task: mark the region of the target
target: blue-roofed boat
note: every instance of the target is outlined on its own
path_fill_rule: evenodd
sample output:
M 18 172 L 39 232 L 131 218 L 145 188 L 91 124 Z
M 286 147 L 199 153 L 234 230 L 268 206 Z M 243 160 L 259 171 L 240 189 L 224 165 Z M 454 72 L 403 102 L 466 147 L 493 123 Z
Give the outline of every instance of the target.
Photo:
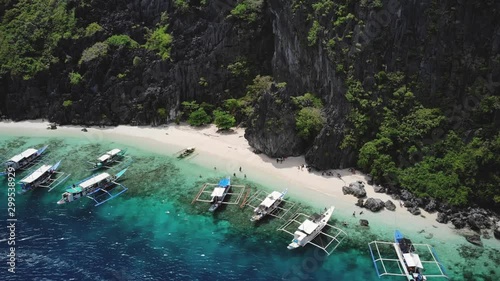
M 60 161 L 53 165 L 43 165 L 26 177 L 22 179 L 19 183 L 21 186 L 22 192 L 26 192 L 35 188 L 40 187 L 49 182 L 54 174 L 55 174 L 61 163 Z
M 229 190 L 231 186 L 231 182 L 229 177 L 220 180 L 218 184 L 214 189 L 211 195 L 212 198 L 211 201 L 212 204 L 209 209 L 210 212 L 214 212 L 224 201 L 224 199 L 229 191 Z
M 23 170 L 31 166 L 37 158 L 43 154 L 47 150 L 48 145 L 38 149 L 30 148 L 19 154 L 14 156 L 10 159 L 3 163 L 6 168 L 4 172 L 0 172 L 0 176 L 4 176 L 17 170 Z
M 96 203 L 95 206 L 98 206 L 106 202 L 115 198 L 129 189 L 121 184 L 116 182 L 126 171 L 128 169 L 124 169 L 114 176 L 106 173 L 95 174 L 67 188 L 66 192 L 64 192 L 61 199 L 56 204 L 63 204 L 75 201 L 83 197 L 91 198 Z M 121 188 L 118 193 L 112 194 L 111 191 L 115 186 Z M 100 198 L 104 197 L 104 199 Z

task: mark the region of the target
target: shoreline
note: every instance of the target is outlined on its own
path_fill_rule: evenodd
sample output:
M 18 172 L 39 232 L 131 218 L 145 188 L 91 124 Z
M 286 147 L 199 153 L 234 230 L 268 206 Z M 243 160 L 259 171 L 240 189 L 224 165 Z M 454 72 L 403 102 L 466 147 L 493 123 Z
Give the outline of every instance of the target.
M 413 236 L 425 229 L 424 236 L 431 232 L 432 242 L 442 242 L 460 236 L 464 243 L 468 243 L 462 236 L 473 231 L 467 229 L 457 230 L 451 223 L 441 224 L 436 221 L 437 213 L 428 213 L 422 209 L 422 216 L 415 216 L 399 206 L 398 202 L 385 193 L 375 193 L 372 185 L 367 184 L 368 177 L 360 172 L 352 173 L 348 169 L 332 170 L 334 176 L 324 176 L 319 172 L 308 172 L 305 168 L 300 170 L 299 166 L 305 164 L 304 157 L 289 157 L 281 163 L 262 154 L 255 154 L 244 137 L 244 129 L 238 127 L 231 133 L 217 133 L 214 125 L 198 128 L 194 128 L 187 125 L 168 125 L 154 128 L 149 126 L 123 126 L 100 128 L 87 128 L 88 132 L 81 132 L 82 126 L 61 126 L 54 130 L 47 130 L 47 123 L 40 120 L 16 122 L 0 122 L 0 132 L 15 136 L 78 138 L 85 142 L 113 141 L 137 147 L 144 150 L 172 157 L 176 153 L 187 147 L 196 147 L 194 155 L 185 160 L 206 167 L 216 167 L 218 173 L 222 173 L 255 182 L 264 186 L 270 191 L 270 187 L 278 191 L 288 188 L 288 196 L 300 202 L 319 208 L 332 205 L 336 207 L 334 216 L 352 226 L 358 225 L 361 218 L 369 221 L 370 225 L 378 226 L 387 225 L 385 232 L 376 233 L 383 240 L 391 240 L 387 234 L 397 228 Z M 343 195 L 342 187 L 356 181 L 365 182 L 366 198 L 377 198 L 383 201 L 391 200 L 397 206 L 395 211 L 383 210 L 376 213 L 354 205 L 358 199 L 352 195 Z M 500 249 L 500 243 L 492 235 L 492 230 L 488 230 L 491 235 L 491 239 L 482 239 L 484 246 Z M 341 178 L 335 177 L 337 173 L 341 174 Z M 357 217 L 351 216 L 354 211 Z M 364 215 L 359 215 L 362 210 Z

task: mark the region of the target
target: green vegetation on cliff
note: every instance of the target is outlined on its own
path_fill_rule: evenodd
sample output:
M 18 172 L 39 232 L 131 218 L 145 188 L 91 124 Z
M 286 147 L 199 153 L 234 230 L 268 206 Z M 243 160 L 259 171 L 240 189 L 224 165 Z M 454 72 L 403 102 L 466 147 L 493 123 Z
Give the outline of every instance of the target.
M 0 24 L 0 74 L 11 73 L 12 75 L 21 76 L 25 79 L 29 79 L 39 72 L 48 69 L 51 64 L 58 61 L 57 55 L 53 53 L 61 40 L 72 38 L 75 27 L 76 21 L 73 11 L 66 10 L 66 1 L 58 0 L 51 1 L 37 0 L 21 0 L 16 3 L 13 8 L 6 11 Z
M 148 36 L 147 41 L 144 48 L 154 51 L 156 51 L 159 56 L 164 60 L 166 60 L 170 58 L 171 45 L 173 38 L 167 31 L 168 26 L 162 26 L 154 30 L 152 34 Z

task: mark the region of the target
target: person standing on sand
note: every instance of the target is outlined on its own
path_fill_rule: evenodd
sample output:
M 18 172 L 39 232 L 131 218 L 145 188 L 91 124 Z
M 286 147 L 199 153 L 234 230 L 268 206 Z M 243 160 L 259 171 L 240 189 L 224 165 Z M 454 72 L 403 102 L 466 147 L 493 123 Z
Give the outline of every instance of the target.
M 242 168 L 240 166 L 239 169 L 240 173 L 242 170 Z
M 356 217 L 355 212 L 355 210 L 353 213 L 353 217 Z

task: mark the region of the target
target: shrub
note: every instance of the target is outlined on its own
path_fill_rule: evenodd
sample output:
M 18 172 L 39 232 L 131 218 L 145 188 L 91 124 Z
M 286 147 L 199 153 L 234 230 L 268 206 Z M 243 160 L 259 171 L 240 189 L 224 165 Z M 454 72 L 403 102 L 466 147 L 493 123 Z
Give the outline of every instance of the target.
M 203 108 L 198 108 L 198 109 L 194 111 L 190 114 L 188 119 L 187 121 L 190 125 L 195 126 L 202 126 L 202 125 L 210 123 L 211 119 L 209 115 L 207 114 Z
M 69 73 L 70 84 L 71 83 L 72 85 L 76 85 L 80 83 L 82 79 L 82 77 L 79 73 L 75 72 L 73 72 Z
M 141 64 L 142 63 L 142 59 L 140 57 L 136 56 L 133 58 L 133 66 L 137 66 Z
M 79 64 L 84 63 L 86 63 L 100 57 L 107 55 L 108 45 L 108 44 L 101 42 L 97 42 L 92 46 L 88 48 L 83 51 L 82 56 L 79 62 Z
M 63 103 L 63 107 L 68 107 L 72 105 L 72 100 L 65 100 Z
M 263 0 L 244 0 L 237 5 L 236 5 L 234 9 L 231 11 L 231 15 L 237 18 L 251 23 L 256 21 L 260 12 L 261 12 L 263 5 Z
M 170 34 L 166 32 L 168 26 L 163 26 L 165 27 L 160 27 L 155 30 L 147 39 L 145 46 L 148 50 L 156 51 L 159 56 L 164 60 L 170 58 L 171 45 L 173 38 Z
M 214 112 L 214 122 L 218 129 L 222 130 L 226 130 L 229 129 L 235 125 L 236 121 L 234 117 L 230 114 L 224 111 L 216 110 Z
M 167 115 L 166 109 L 164 108 L 158 108 L 157 111 L 158 116 L 161 118 L 165 118 Z
M 25 79 L 29 79 L 39 72 L 48 69 L 51 64 L 57 61 L 57 56 L 54 55 L 54 51 L 61 39 L 66 39 L 71 38 L 74 32 L 76 23 L 74 10 L 67 11 L 66 6 L 66 1 L 58 0 L 51 1 L 49 6 L 46 0 L 19 0 L 13 7 L 3 13 L 0 25 L 0 75 L 10 72 L 13 75 L 17 75 L 21 76 Z
M 119 73 L 117 76 L 118 79 L 122 79 L 126 77 L 126 73 Z
M 302 96 L 295 97 L 291 97 L 292 102 L 300 109 L 304 108 L 305 107 L 312 107 L 320 109 L 323 107 L 321 100 L 314 95 L 310 93 L 307 93 Z
M 247 76 L 250 72 L 250 71 L 247 65 L 247 61 L 243 59 L 239 59 L 239 60 L 233 63 L 228 65 L 227 68 L 234 76 Z
M 98 32 L 102 31 L 103 29 L 98 23 L 94 22 L 92 23 L 90 23 L 85 29 L 85 37 L 89 37 L 93 35 Z
M 205 77 L 200 77 L 198 83 L 199 85 L 203 87 L 207 87 L 208 86 L 208 82 L 206 81 Z
M 318 39 L 319 32 L 320 32 L 322 28 L 318 21 L 316 20 L 315 20 L 310 30 L 309 31 L 307 39 L 308 39 L 308 45 L 310 46 L 314 46 L 316 43 Z
M 305 107 L 299 111 L 296 117 L 296 127 L 299 136 L 307 140 L 314 138 L 320 131 L 323 127 L 325 121 L 320 109 L 311 107 Z
M 183 12 L 187 11 L 189 8 L 189 4 L 185 1 L 187 0 L 175 0 L 174 2 L 174 6 L 178 9 Z
M 272 84 L 273 80 L 271 76 L 263 76 L 257 75 L 254 79 L 252 84 L 247 86 L 247 95 L 248 95 L 253 98 L 256 98 L 264 93 L 264 92 L 269 90 Z
M 109 46 L 120 47 L 124 47 L 135 48 L 139 47 L 139 45 L 136 41 L 132 39 L 127 35 L 113 35 L 106 40 L 106 42 Z

